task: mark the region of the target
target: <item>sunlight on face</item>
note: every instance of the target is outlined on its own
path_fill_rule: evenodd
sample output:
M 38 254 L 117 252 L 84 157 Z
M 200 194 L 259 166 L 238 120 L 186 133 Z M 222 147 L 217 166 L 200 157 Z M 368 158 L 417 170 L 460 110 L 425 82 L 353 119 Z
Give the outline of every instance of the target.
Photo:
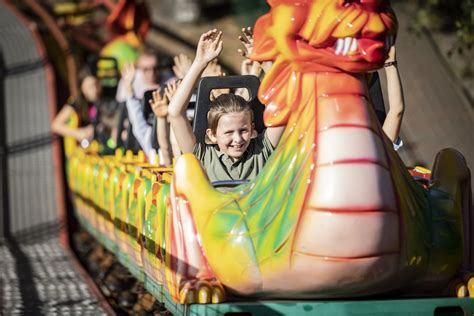
M 250 114 L 247 112 L 240 112 L 236 113 L 229 113 L 225 114 L 219 119 L 216 131 L 214 136 L 219 149 L 235 161 L 241 158 L 247 149 L 252 137 L 253 125 Z

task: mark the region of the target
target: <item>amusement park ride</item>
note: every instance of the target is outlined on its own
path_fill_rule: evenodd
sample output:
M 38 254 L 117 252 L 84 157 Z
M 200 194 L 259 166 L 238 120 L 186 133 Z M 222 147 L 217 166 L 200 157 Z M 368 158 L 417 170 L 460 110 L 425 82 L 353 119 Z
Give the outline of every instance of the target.
M 81 224 L 116 256 L 158 300 L 163 301 L 172 313 L 217 314 L 231 312 L 298 314 L 343 314 L 349 310 L 363 314 L 380 312 L 398 314 L 447 314 L 474 310 L 474 279 L 468 271 L 472 269 L 470 172 L 462 155 L 453 149 L 445 149 L 438 154 L 430 177 L 420 182 L 414 176 L 416 171 L 407 169 L 384 134 L 373 110 L 368 92 L 366 73 L 382 68 L 388 51 L 386 37 L 396 37 L 397 21 L 388 1 L 376 0 L 345 1 L 339 0 L 268 0 L 272 10 L 257 21 L 254 30 L 254 51 L 251 58 L 258 61 L 274 61 L 260 86 L 257 98 L 265 105 L 264 119 L 266 126 L 287 126 L 282 139 L 262 172 L 252 181 L 221 192 L 212 186 L 197 159 L 191 154 L 182 155 L 172 167 L 160 167 L 146 163 L 144 156 L 118 150 L 114 156 L 100 156 L 94 148 L 83 149 L 70 140 L 66 140 L 67 176 L 77 218 Z M 350 39 L 357 44 L 352 52 L 346 55 L 335 53 L 338 39 Z

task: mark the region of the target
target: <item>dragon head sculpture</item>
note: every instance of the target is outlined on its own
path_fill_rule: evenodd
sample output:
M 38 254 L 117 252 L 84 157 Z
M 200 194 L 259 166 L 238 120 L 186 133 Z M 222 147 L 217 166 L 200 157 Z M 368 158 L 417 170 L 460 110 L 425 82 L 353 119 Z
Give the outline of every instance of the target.
M 389 47 L 393 42 L 397 31 L 397 20 L 388 0 L 302 0 L 298 1 L 278 0 L 268 1 L 272 8 L 270 12 L 259 19 L 255 27 L 255 49 L 252 57 L 256 60 L 297 61 L 300 66 L 295 70 L 302 71 L 328 71 L 365 72 L 380 68 L 386 58 Z
M 264 116 L 266 126 L 276 126 L 286 124 L 290 113 L 295 111 L 298 106 L 303 105 L 298 100 L 297 91 L 309 91 L 315 88 L 298 86 L 302 81 L 296 78 L 305 73 L 362 73 L 376 70 L 382 66 L 395 37 L 397 29 L 396 17 L 387 0 L 301 0 L 297 1 L 281 0 L 268 1 L 271 7 L 270 13 L 263 16 L 256 22 L 254 34 L 254 49 L 251 58 L 258 61 L 274 61 L 272 68 L 266 75 L 260 87 L 259 98 L 267 106 Z

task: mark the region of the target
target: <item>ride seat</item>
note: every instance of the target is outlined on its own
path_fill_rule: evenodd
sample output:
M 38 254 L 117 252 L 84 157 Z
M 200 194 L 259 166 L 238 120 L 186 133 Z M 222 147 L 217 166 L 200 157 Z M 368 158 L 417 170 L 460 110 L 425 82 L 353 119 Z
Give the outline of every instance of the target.
M 124 103 L 119 103 L 119 111 L 117 125 L 117 141 L 116 148 L 123 148 L 126 150 L 130 150 L 134 153 L 138 153 L 140 149 L 138 142 L 134 136 L 132 130 L 132 126 L 130 122 L 126 123 L 128 118 L 128 114 L 127 109 Z M 122 139 L 122 133 L 126 132 L 126 137 Z
M 240 76 L 225 76 L 205 77 L 201 79 L 198 85 L 197 95 L 193 125 L 193 131 L 196 137 L 197 142 L 204 142 L 207 126 L 207 114 L 210 110 L 211 104 L 210 94 L 213 89 L 234 89 L 243 88 L 248 90 L 249 98 L 247 101 L 250 105 L 254 113 L 254 118 L 255 128 L 258 133 L 262 133 L 265 128 L 263 120 L 264 105 L 258 100 L 258 90 L 260 85 L 260 81 L 256 76 L 250 75 L 244 75 Z

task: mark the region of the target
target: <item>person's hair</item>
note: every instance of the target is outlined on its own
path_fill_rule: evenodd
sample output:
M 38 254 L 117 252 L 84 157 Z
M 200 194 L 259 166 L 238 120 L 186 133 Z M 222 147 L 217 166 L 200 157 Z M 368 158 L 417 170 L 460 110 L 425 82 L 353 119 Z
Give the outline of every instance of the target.
M 151 57 L 157 58 L 155 59 L 158 60 L 158 55 L 156 51 L 156 50 L 149 46 L 145 46 L 139 50 L 139 54 L 138 59 L 144 56 Z
M 240 96 L 230 93 L 222 94 L 213 101 L 211 103 L 210 109 L 207 115 L 207 119 L 208 127 L 214 134 L 216 131 L 219 119 L 225 114 L 232 113 L 236 113 L 245 112 L 249 113 L 252 124 L 254 120 L 254 115 L 252 110 L 249 104 Z
M 84 80 L 89 77 L 96 77 L 90 70 L 90 69 L 85 67 L 80 70 L 78 75 L 79 93 L 77 97 L 73 102 L 78 113 L 79 119 L 81 125 L 86 125 L 90 123 L 88 114 L 89 104 L 82 91 L 82 85 Z

